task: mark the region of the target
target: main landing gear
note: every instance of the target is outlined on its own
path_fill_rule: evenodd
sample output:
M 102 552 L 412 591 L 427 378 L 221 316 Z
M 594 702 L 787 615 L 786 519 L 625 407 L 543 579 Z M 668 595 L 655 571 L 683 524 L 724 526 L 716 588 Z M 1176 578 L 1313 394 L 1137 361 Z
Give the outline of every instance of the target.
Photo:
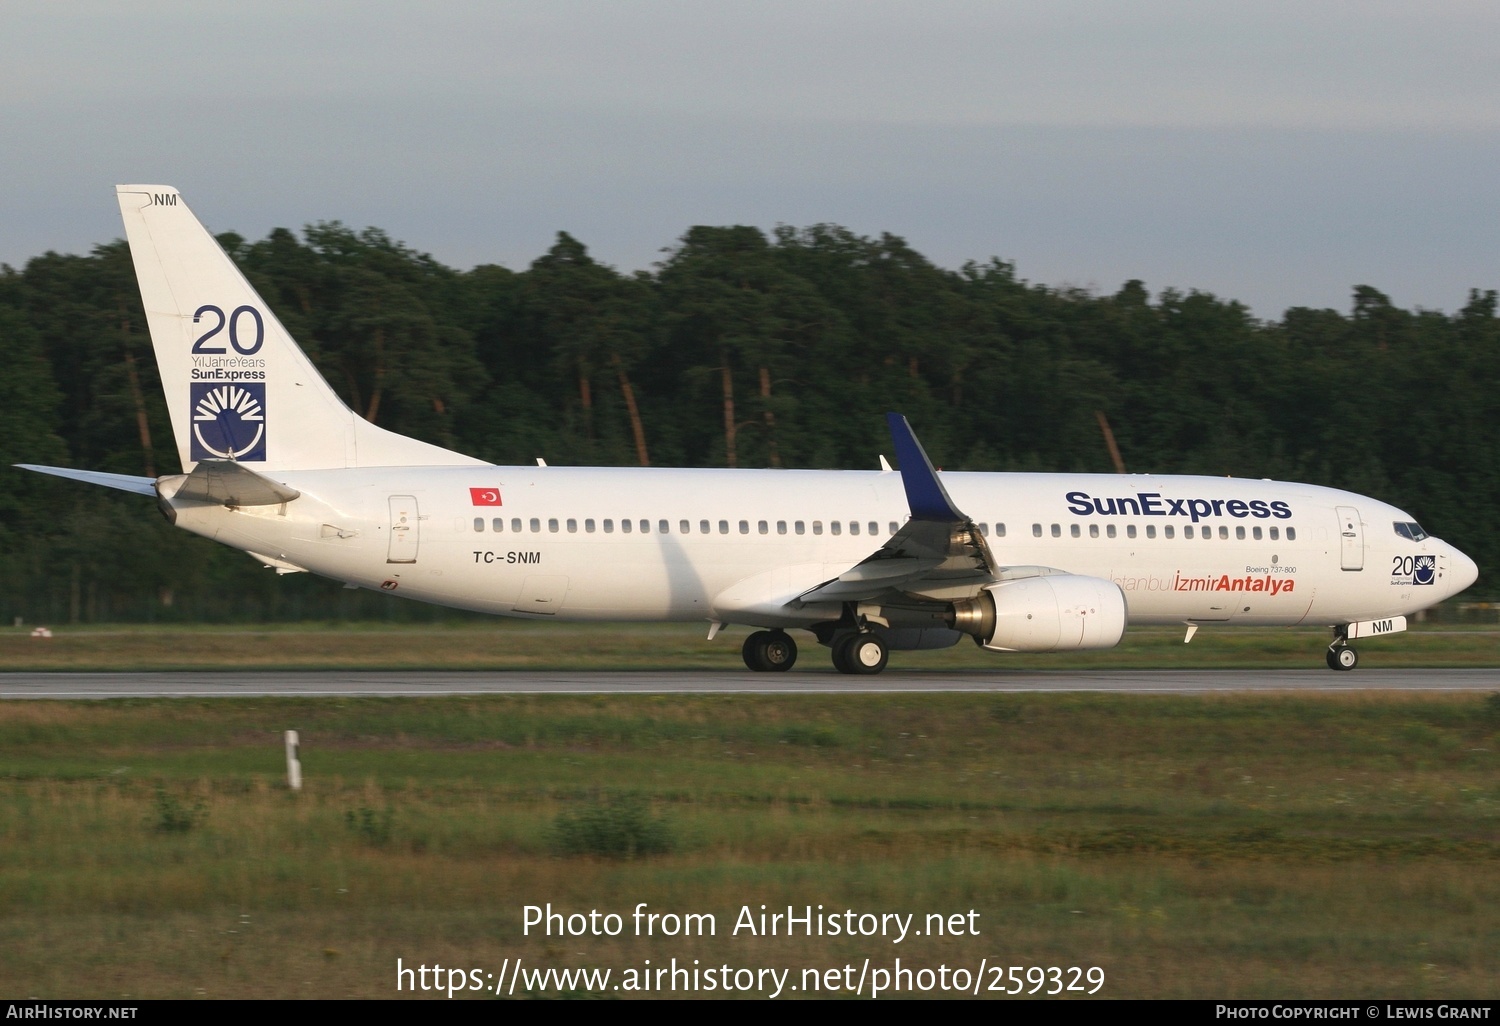
M 1327 664 L 1330 669 L 1340 671 L 1349 671 L 1355 669 L 1358 664 L 1359 658 L 1356 650 L 1348 646 L 1346 636 L 1340 631 L 1335 630 L 1334 640 L 1327 650 L 1326 659 Z
M 888 663 L 888 647 L 876 633 L 851 633 L 834 640 L 832 647 L 832 659 L 834 667 L 844 674 L 871 675 L 880 673 Z
M 888 663 L 888 647 L 878 634 L 850 631 L 834 638 L 831 648 L 834 667 L 842 673 L 857 675 L 871 675 L 880 673 Z M 783 630 L 760 630 L 749 635 L 743 644 L 742 657 L 746 666 L 755 672 L 786 672 L 795 664 L 798 653 L 796 642 Z
M 795 664 L 798 652 L 795 641 L 782 630 L 767 631 L 762 629 L 748 636 L 742 647 L 742 657 L 749 670 L 760 672 L 785 672 Z

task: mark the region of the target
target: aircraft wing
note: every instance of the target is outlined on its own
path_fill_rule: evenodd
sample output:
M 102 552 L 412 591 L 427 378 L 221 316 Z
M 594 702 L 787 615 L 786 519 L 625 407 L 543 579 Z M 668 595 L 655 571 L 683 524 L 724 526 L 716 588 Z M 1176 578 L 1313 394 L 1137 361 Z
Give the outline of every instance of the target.
M 80 481 L 153 497 L 157 494 L 155 488 L 156 479 L 152 478 L 76 469 L 24 464 L 15 464 L 18 468 Z
M 977 525 L 955 506 L 904 415 L 888 413 L 888 421 L 911 514 L 906 524 L 877 550 L 844 573 L 797 596 L 795 603 L 869 601 L 895 593 L 913 594 L 979 586 L 1001 580 L 1000 569 Z

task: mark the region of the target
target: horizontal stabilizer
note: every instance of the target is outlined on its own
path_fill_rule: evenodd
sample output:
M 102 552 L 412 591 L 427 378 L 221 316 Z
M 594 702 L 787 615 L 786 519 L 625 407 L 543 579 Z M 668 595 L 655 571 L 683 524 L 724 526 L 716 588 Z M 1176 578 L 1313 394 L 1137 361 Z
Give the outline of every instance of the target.
M 230 506 L 263 506 L 292 501 L 301 495 L 299 491 L 277 482 L 238 463 L 229 461 L 204 460 L 199 462 L 190 474 L 161 478 L 162 492 L 164 498 L 196 500 Z M 173 482 L 181 482 L 173 491 L 171 486 Z
M 18 468 L 85 482 L 134 493 L 156 497 L 155 479 L 151 478 L 94 471 L 25 464 L 15 464 Z

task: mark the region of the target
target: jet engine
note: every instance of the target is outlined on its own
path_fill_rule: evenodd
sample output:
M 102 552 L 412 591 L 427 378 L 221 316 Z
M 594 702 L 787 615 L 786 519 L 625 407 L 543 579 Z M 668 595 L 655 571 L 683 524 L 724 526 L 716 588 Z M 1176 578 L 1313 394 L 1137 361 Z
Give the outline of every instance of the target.
M 953 629 L 972 635 L 983 648 L 998 651 L 1036 652 L 1111 648 L 1120 642 L 1128 616 L 1123 591 L 1111 581 L 1083 575 L 1058 574 L 1007 581 L 985 587 L 977 597 L 954 603 L 950 619 Z

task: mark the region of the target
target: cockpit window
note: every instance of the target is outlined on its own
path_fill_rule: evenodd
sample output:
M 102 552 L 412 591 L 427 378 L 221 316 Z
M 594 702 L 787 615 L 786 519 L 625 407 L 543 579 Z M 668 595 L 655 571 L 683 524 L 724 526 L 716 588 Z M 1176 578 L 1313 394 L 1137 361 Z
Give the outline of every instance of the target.
M 1417 522 L 1393 522 L 1393 528 L 1399 537 L 1419 542 L 1429 537 L 1427 533 Z

